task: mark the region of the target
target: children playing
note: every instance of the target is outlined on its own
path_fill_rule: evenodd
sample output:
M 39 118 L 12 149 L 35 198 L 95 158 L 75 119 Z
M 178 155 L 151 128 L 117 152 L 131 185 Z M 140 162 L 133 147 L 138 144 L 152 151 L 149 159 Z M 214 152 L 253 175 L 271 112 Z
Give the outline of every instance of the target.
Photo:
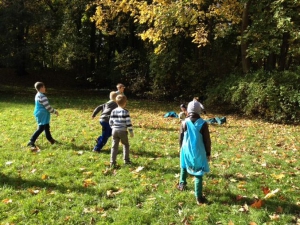
M 188 115 L 186 105 L 185 104 L 181 104 L 180 106 L 181 112 L 179 113 L 179 117 L 180 121 L 186 120 L 185 119 Z
M 200 116 L 202 108 L 200 103 L 195 99 L 189 103 L 187 108 L 188 116 L 181 124 L 179 141 L 181 149 L 180 154 L 180 165 L 181 169 L 180 174 L 180 179 L 178 187 L 179 190 L 182 191 L 186 189 L 188 173 L 195 176 L 195 192 L 196 200 L 198 205 L 205 203 L 207 199 L 203 196 L 202 189 L 202 183 L 203 175 L 209 171 L 209 166 L 208 161 L 210 160 L 211 150 L 211 142 L 209 130 L 208 125 Z
M 124 95 L 126 94 L 124 94 L 125 86 L 123 84 L 119 83 L 118 83 L 116 87 L 117 87 L 117 92 L 116 90 L 117 94 Z
M 116 100 L 117 105 L 118 103 L 118 107 L 112 111 L 110 116 L 109 123 L 112 128 L 112 139 L 113 139 L 111 151 L 110 166 L 115 168 L 116 164 L 116 160 L 118 151 L 119 143 L 121 141 L 123 145 L 123 159 L 125 164 L 131 164 L 129 153 L 129 149 L 128 132 L 129 131 L 131 137 L 135 136 L 134 135 L 130 117 L 129 112 L 129 111 L 125 109 L 127 101 L 127 100 L 126 96 L 122 95 L 117 95 Z
M 49 103 L 48 98 L 45 96 L 46 90 L 44 83 L 40 82 L 36 82 L 34 85 L 35 89 L 37 90 L 37 94 L 35 96 L 35 104 L 34 115 L 36 119 L 38 126 L 38 128 L 34 133 L 30 139 L 30 140 L 27 146 L 32 148 L 36 148 L 35 142 L 36 140 L 43 131 L 45 131 L 45 134 L 48 141 L 52 144 L 56 142 L 53 138 L 50 131 L 50 113 L 55 113 L 58 117 L 58 111 L 51 107 Z
M 93 119 L 101 110 L 102 112 L 100 118 L 100 124 L 102 127 L 102 135 L 97 138 L 97 143 L 94 148 L 93 151 L 99 153 L 104 146 L 107 142 L 112 133 L 112 130 L 109 124 L 109 120 L 112 110 L 118 107 L 117 103 L 115 102 L 116 100 L 117 93 L 113 91 L 114 92 L 110 92 L 109 99 L 110 97 L 110 100 L 104 104 L 100 105 L 94 109 L 92 116 Z

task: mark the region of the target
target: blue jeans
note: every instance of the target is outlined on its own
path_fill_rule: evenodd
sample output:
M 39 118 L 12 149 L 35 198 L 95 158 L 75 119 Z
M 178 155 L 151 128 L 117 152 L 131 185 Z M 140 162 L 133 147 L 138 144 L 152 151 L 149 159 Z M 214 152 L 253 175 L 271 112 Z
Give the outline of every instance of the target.
M 97 138 L 97 143 L 94 148 L 95 151 L 100 151 L 104 146 L 107 142 L 109 138 L 112 134 L 112 130 L 108 122 L 102 121 L 100 121 L 100 125 L 102 126 L 102 135 Z

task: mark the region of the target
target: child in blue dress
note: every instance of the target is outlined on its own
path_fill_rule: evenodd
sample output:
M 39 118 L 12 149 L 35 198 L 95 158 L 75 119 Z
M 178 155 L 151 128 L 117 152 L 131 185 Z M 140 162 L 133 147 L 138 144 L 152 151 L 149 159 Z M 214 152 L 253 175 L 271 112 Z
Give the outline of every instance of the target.
M 211 142 L 209 130 L 208 125 L 200 116 L 202 108 L 200 103 L 195 99 L 189 103 L 187 108 L 188 116 L 181 124 L 179 139 L 180 147 L 181 148 L 180 155 L 180 167 L 181 167 L 179 184 L 177 188 L 181 191 L 186 190 L 187 181 L 186 181 L 188 174 L 195 176 L 195 195 L 198 206 L 206 202 L 206 200 L 202 193 L 203 185 L 202 186 L 203 175 L 209 171 L 209 166 L 208 161 L 210 160 L 211 150 Z

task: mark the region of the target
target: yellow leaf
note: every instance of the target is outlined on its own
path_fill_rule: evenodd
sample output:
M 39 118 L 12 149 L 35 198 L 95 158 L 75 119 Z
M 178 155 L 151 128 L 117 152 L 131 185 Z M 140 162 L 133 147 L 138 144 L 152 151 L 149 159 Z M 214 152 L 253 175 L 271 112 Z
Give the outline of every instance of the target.
M 284 177 L 286 176 L 283 174 L 272 174 L 271 176 L 277 180 L 279 180 L 283 178 Z
M 88 172 L 83 172 L 84 175 L 92 175 L 94 173 L 91 171 L 86 171 Z
M 46 180 L 48 177 L 48 175 L 44 174 L 42 176 L 42 180 Z

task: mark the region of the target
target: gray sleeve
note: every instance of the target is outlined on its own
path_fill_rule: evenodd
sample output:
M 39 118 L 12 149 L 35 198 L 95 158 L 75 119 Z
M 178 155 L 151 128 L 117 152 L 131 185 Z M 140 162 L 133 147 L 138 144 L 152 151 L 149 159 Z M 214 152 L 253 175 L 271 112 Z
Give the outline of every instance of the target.
M 45 107 L 48 112 L 52 113 L 56 113 L 56 110 L 50 106 L 48 99 L 46 96 L 40 96 L 38 101 Z

